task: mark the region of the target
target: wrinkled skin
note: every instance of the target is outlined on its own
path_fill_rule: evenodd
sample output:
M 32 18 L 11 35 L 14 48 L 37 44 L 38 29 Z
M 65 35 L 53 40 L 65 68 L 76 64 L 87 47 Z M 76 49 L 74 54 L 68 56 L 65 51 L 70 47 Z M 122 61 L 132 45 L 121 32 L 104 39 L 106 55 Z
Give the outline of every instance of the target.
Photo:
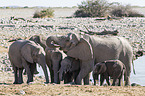
M 131 66 L 133 54 L 131 45 L 129 43 L 125 38 L 121 37 L 112 37 L 100 38 L 97 36 L 82 35 L 80 36 L 76 34 L 72 33 L 67 34 L 69 35 L 59 37 L 57 36 L 53 37 L 56 38 L 51 41 L 50 39 L 49 42 L 48 43 L 53 46 L 55 45 L 53 44 L 58 44 L 61 48 L 67 55 L 68 56 L 78 59 L 81 61 L 81 69 L 78 76 L 77 77 L 76 82 L 77 84 L 81 84 L 82 79 L 84 79 L 84 84 L 89 84 L 89 74 L 93 69 L 94 64 L 105 61 L 106 60 L 117 60 L 117 59 L 121 61 L 125 64 L 127 72 L 127 77 L 125 81 L 126 81 L 126 84 L 124 85 L 130 85 L 130 80 Z M 47 38 L 49 39 L 51 38 Z
M 46 44 L 46 40 L 45 37 L 40 36 L 34 35 L 36 36 L 33 36 L 29 39 L 33 41 L 34 41 L 34 42 L 39 44 L 44 48 L 46 55 L 45 54 L 46 63 L 49 69 L 51 78 L 51 83 L 55 83 L 59 84 L 60 82 L 59 78 L 58 73 L 60 67 L 60 63 L 62 59 L 62 54 L 64 53 L 57 48 L 53 47 L 50 46 L 49 48 Z
M 59 76 L 60 80 L 61 80 L 65 79 L 64 80 L 65 85 L 66 83 L 73 82 L 73 79 L 76 84 L 76 77 L 77 77 L 80 70 L 80 61 L 79 60 L 75 60 L 75 58 L 69 57 L 65 57 L 61 62 L 61 66 L 59 70 Z
M 124 64 L 119 60 L 107 60 L 107 61 L 99 63 L 96 64 L 93 71 L 93 77 L 94 77 L 99 74 L 101 75 L 100 80 L 100 85 L 101 87 L 103 83 L 105 79 L 106 79 L 106 80 L 108 84 L 109 85 L 110 85 L 109 78 L 109 76 L 113 78 L 113 81 L 112 86 L 115 86 L 116 80 L 119 79 L 118 87 L 119 86 L 121 86 L 121 82 L 122 78 L 123 75 L 126 70 L 126 68 Z
M 14 42 L 10 45 L 8 55 L 9 53 L 9 58 L 12 65 L 14 71 L 15 79 L 14 84 L 21 84 L 23 83 L 23 79 L 22 75 L 23 69 L 25 69 L 28 77 L 27 83 L 33 82 L 33 75 L 36 68 L 36 63 L 40 64 L 41 67 L 42 65 L 42 69 L 43 69 L 46 81 L 46 83 L 49 83 L 48 73 L 46 65 L 45 57 L 45 53 L 42 47 L 36 44 L 35 42 L 27 40 L 18 40 Z M 19 70 L 19 75 L 17 74 L 18 72 Z

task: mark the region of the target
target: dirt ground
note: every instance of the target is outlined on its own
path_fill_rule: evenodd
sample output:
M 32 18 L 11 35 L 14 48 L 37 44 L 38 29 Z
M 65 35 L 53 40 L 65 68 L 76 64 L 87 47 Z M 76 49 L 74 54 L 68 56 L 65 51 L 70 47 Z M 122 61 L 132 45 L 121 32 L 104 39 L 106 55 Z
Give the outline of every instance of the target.
M 144 96 L 145 92 L 145 86 L 134 86 L 136 87 L 128 86 L 120 86 L 122 87 L 116 86 L 103 86 L 85 85 L 79 85 L 61 84 L 44 84 L 45 81 L 44 77 L 39 76 L 35 76 L 34 78 L 34 82 L 31 84 L 26 84 L 26 80 L 27 78 L 28 77 L 24 76 L 24 84 L 13 84 L 14 76 L 13 78 L 13 73 L 9 72 L 0 72 L 0 91 L 0 95 L 35 95 L 39 95 L 56 96 L 58 95 L 63 96 L 99 96 L 97 95 L 104 96 Z

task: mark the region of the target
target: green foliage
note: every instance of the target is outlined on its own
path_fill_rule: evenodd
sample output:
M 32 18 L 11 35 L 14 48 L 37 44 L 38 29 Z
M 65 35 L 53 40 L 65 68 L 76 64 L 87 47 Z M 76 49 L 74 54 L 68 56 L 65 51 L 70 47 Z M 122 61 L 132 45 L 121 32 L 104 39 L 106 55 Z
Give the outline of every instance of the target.
M 24 8 L 30 8 L 28 6 L 24 6 Z
M 78 7 L 79 9 L 74 13 L 75 17 L 96 17 L 105 16 L 106 12 L 108 11 L 110 7 L 113 3 L 109 3 L 105 0 L 88 0 L 85 2 L 84 0 L 81 5 L 78 5 Z
M 126 6 L 120 5 L 118 6 L 116 6 L 112 7 L 112 11 L 111 9 L 110 13 L 112 16 L 121 17 L 144 17 L 144 15 L 137 12 L 131 9 L 131 6 L 127 5 Z
M 33 18 L 50 18 L 54 16 L 54 10 L 53 10 L 50 8 L 46 9 L 45 9 L 39 12 L 37 11 L 35 12 Z

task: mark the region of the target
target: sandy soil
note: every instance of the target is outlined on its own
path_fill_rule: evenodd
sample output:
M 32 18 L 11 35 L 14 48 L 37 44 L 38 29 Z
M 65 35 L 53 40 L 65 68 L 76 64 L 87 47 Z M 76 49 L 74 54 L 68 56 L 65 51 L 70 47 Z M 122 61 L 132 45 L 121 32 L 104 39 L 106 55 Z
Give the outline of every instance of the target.
M 143 86 L 139 86 L 132 87 L 130 86 L 126 87 L 120 86 L 122 87 L 116 86 L 102 86 L 84 85 L 79 85 L 61 84 L 44 84 L 44 77 L 34 77 L 34 81 L 33 83 L 29 85 L 25 83 L 23 84 L 15 84 L 17 85 L 12 84 L 13 82 L 13 74 L 4 72 L 0 72 L 0 91 L 0 95 L 35 95 L 40 95 L 55 96 L 59 96 L 57 95 L 64 96 L 99 96 L 97 95 L 104 96 L 144 96 L 145 92 L 145 87 Z M 27 77 L 25 75 L 24 78 L 25 82 Z
M 65 96 L 63 95 L 78 96 L 94 96 L 98 95 L 105 96 L 143 96 L 145 93 L 145 87 L 143 86 L 127 87 L 123 87 L 101 86 L 103 87 L 98 86 L 88 85 L 89 86 L 82 85 L 76 86 L 78 85 L 66 85 L 62 84 L 58 85 L 52 84 L 44 84 L 43 82 L 45 81 L 44 77 L 40 76 L 35 76 L 34 79 L 34 83 L 27 85 L 26 82 L 27 78 L 28 77 L 24 76 L 24 84 L 19 84 L 15 85 L 13 84 L 14 78 L 13 72 L 7 55 L 8 49 L 8 48 L 11 43 L 7 41 L 12 39 L 19 38 L 27 39 L 33 35 L 42 35 L 48 37 L 46 36 L 53 35 L 59 35 L 66 34 L 69 32 L 74 32 L 79 33 L 79 30 L 85 30 L 84 25 L 91 31 L 94 31 L 99 32 L 105 29 L 109 30 L 113 30 L 117 29 L 119 32 L 119 36 L 124 37 L 128 39 L 133 48 L 134 52 L 139 49 L 144 50 L 145 48 L 145 18 L 125 18 L 118 20 L 95 21 L 96 18 L 61 18 L 63 17 L 72 15 L 72 14 L 76 9 L 71 10 L 67 9 L 67 11 L 56 9 L 59 11 L 56 11 L 57 16 L 55 18 L 37 19 L 33 19 L 31 18 L 36 9 L 17 9 L 19 10 L 10 9 L 6 10 L 0 9 L 1 14 L 2 13 L 6 13 L 0 15 L 1 19 L 0 20 L 1 24 L 0 25 L 0 95 L 52 95 L 50 96 L 60 95 Z M 21 21 L 10 20 L 10 16 L 14 16 L 18 17 L 22 17 L 26 19 L 26 21 Z M 53 26 L 45 28 L 40 25 Z M 5 25 L 14 25 L 14 27 L 9 27 Z

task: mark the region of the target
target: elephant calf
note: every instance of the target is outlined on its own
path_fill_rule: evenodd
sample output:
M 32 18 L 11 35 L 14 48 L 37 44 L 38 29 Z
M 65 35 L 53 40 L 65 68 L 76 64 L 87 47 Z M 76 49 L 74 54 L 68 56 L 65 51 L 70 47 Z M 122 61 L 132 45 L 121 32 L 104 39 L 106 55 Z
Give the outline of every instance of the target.
M 112 86 L 115 86 L 116 80 L 119 79 L 119 83 L 118 86 L 121 86 L 121 80 L 123 75 L 126 70 L 126 68 L 124 64 L 119 60 L 109 60 L 99 63 L 96 64 L 93 71 L 93 75 L 94 79 L 96 78 L 95 75 L 96 77 L 99 73 L 101 75 L 100 80 L 100 85 L 101 87 L 104 81 L 105 78 L 107 80 L 105 81 L 109 84 L 107 85 L 110 85 L 109 78 L 109 76 L 113 78 L 113 81 Z
M 59 76 L 60 80 L 64 79 L 64 83 L 67 84 L 65 83 L 73 82 L 73 79 L 76 84 L 76 77 L 78 76 L 80 68 L 80 61 L 75 59 L 76 58 L 68 57 L 70 56 L 66 57 L 61 61 L 61 66 L 59 72 Z

